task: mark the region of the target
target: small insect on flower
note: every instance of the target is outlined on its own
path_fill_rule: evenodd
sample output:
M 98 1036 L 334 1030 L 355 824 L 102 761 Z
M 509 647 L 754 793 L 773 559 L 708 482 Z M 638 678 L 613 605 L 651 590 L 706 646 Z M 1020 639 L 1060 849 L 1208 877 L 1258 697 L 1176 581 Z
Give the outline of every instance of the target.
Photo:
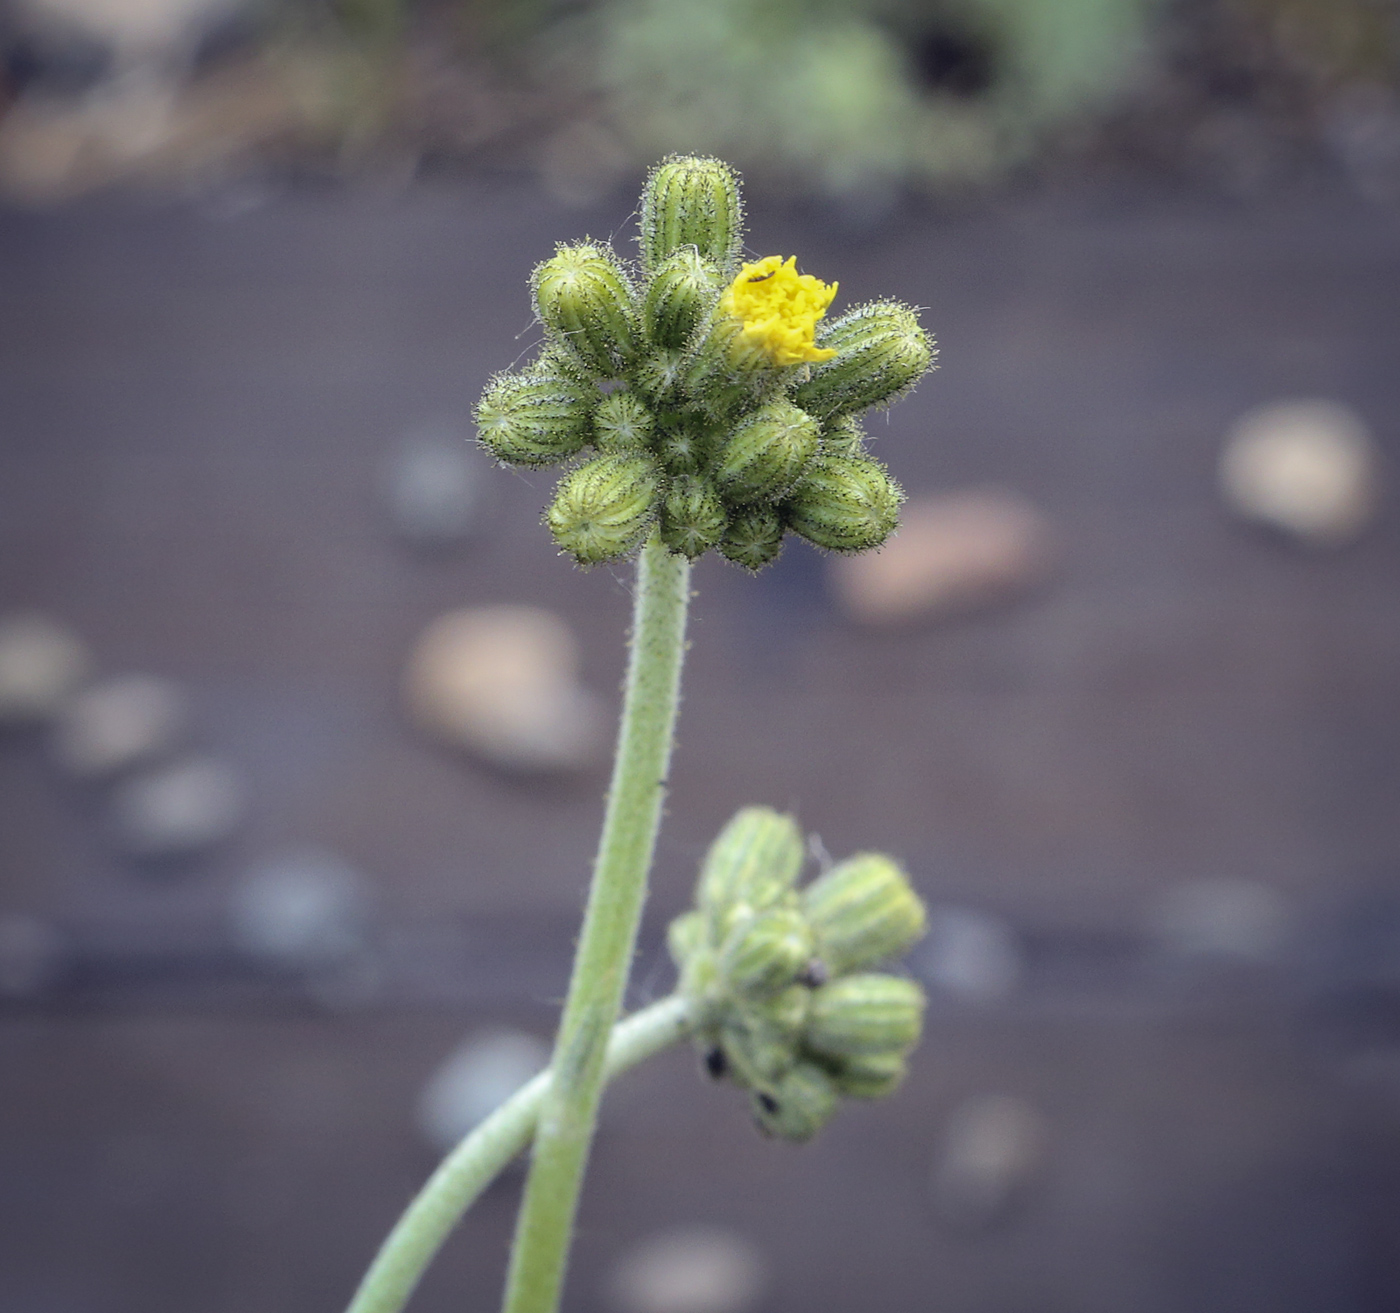
M 744 266 L 719 301 L 719 314 L 741 320 L 745 342 L 763 353 L 777 366 L 829 360 L 836 354 L 834 349 L 816 347 L 814 339 L 816 327 L 837 293 L 838 284 L 827 284 L 811 275 L 797 273 L 796 258 L 774 255 Z

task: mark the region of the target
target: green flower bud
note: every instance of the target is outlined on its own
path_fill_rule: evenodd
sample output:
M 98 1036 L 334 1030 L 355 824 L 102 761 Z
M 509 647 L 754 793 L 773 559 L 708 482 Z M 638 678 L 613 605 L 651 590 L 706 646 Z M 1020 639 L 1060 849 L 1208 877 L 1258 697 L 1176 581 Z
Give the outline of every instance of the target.
M 845 552 L 857 552 L 880 546 L 898 526 L 898 511 L 904 492 L 879 463 L 866 457 L 824 455 L 813 458 L 784 504 L 782 513 L 787 525 L 818 547 Z
M 810 991 L 800 986 L 793 986 L 766 999 L 746 1001 L 736 1006 L 730 1001 L 719 1031 L 720 1040 L 736 1083 L 745 1088 L 759 1088 L 781 1077 L 798 1059 L 799 1042 L 808 1012 Z
M 838 1105 L 838 1093 L 831 1076 L 816 1064 L 803 1061 L 797 1063 L 780 1079 L 752 1094 L 752 1110 L 759 1128 L 763 1133 L 796 1142 L 808 1141 L 833 1115 Z
M 686 354 L 680 349 L 663 348 L 648 355 L 639 363 L 632 376 L 633 386 L 652 403 L 658 406 L 674 404 L 680 396 L 684 383 L 686 364 Z
M 713 441 L 708 430 L 694 417 L 675 420 L 668 417 L 654 441 L 653 448 L 663 467 L 672 475 L 693 475 L 699 473 L 709 461 L 712 451 Z
M 797 1039 L 750 1029 L 730 1016 L 719 1028 L 719 1043 L 725 1054 L 729 1073 L 735 1084 L 744 1089 L 760 1088 L 778 1079 L 797 1061 Z
M 719 546 L 720 552 L 728 559 L 752 571 L 756 571 L 773 561 L 781 552 L 784 530 L 778 512 L 772 507 L 760 505 L 745 508 L 731 516 L 728 529 Z
M 573 354 L 583 366 L 602 377 L 615 377 L 635 358 L 637 350 L 637 326 L 632 291 L 626 274 L 610 249 L 590 241 L 572 245 L 560 245 L 556 255 L 536 268 L 531 281 L 538 315 L 559 346 Z
M 582 564 L 595 564 L 620 558 L 634 549 L 654 518 L 654 507 L 662 489 L 662 479 L 653 459 L 643 456 L 602 456 L 574 470 L 561 481 L 544 519 L 558 543 Z
M 831 1072 L 837 1089 L 843 1096 L 866 1099 L 881 1098 L 893 1092 L 902 1082 L 908 1070 L 905 1053 L 897 1051 L 853 1056 L 845 1059 Z
M 749 1030 L 761 1031 L 790 1044 L 796 1044 L 806 1024 L 810 1008 L 812 990 L 795 983 L 767 997 L 747 997 L 738 1004 L 735 1011 Z
M 708 914 L 712 928 L 741 904 L 753 912 L 776 905 L 794 887 L 804 859 L 803 836 L 794 818 L 765 807 L 754 806 L 740 810 L 713 841 L 701 866 L 696 895 L 701 908 Z
M 819 432 L 819 423 L 786 400 L 779 399 L 764 405 L 737 426 L 721 452 L 715 472 L 715 480 L 727 501 L 737 504 L 776 499 L 789 489 L 816 452 Z
M 676 348 L 683 347 L 718 297 L 723 281 L 721 271 L 692 247 L 686 246 L 674 252 L 663 261 L 650 282 L 643 303 L 643 327 L 648 340 L 657 345 Z
M 740 320 L 723 316 L 714 320 L 693 355 L 686 359 L 681 387 L 715 420 L 728 423 L 734 415 L 771 395 L 792 366 L 782 367 L 775 365 L 769 355 L 750 341 Z
M 627 391 L 616 391 L 603 398 L 594 411 L 592 441 L 599 450 L 608 454 L 626 454 L 639 452 L 646 448 L 654 431 L 654 419 L 652 413 L 636 395 Z
M 795 910 L 779 907 L 760 912 L 746 919 L 729 933 L 720 951 L 720 968 L 728 984 L 739 992 L 757 995 L 769 994 L 789 986 L 812 958 L 814 951 L 813 935 L 804 918 Z
M 925 908 L 900 867 L 889 857 L 874 852 L 852 856 L 814 881 L 802 893 L 803 909 L 816 937 L 818 954 L 832 975 L 840 975 L 899 956 L 923 935 L 926 923 Z
M 660 530 L 662 541 L 673 551 L 694 559 L 718 544 L 726 529 L 728 518 L 723 503 L 706 482 L 688 475 L 679 475 L 673 479 L 663 506 Z
M 729 165 L 713 158 L 671 155 L 649 175 L 641 201 L 640 237 L 642 264 L 648 270 L 654 270 L 670 255 L 683 246 L 694 246 L 702 257 L 727 270 L 737 257 L 742 240 L 742 213 L 737 174 Z
M 819 451 L 823 454 L 840 455 L 858 457 L 865 455 L 865 443 L 868 436 L 862 424 L 855 416 L 845 415 L 828 421 L 822 430 L 819 443 Z
M 591 412 L 598 397 L 597 388 L 541 367 L 522 374 L 497 374 L 489 383 L 475 410 L 480 440 L 500 461 L 538 467 L 564 460 L 582 448 L 589 439 Z
M 834 1058 L 907 1051 L 919 1038 L 925 999 L 922 988 L 915 981 L 884 974 L 854 974 L 835 979 L 812 991 L 805 1036 L 805 1045 L 817 1053 Z
M 697 910 L 690 910 L 671 920 L 667 930 L 667 948 L 670 956 L 677 969 L 683 969 L 691 957 L 707 944 L 707 926 L 703 914 Z
M 851 311 L 817 330 L 816 341 L 820 347 L 837 350 L 837 356 L 813 367 L 810 377 L 794 393 L 798 404 L 821 419 L 888 404 L 907 391 L 930 369 L 935 354 L 932 339 L 919 324 L 915 310 L 895 302 L 874 302 Z
M 692 1018 L 698 1033 L 716 1024 L 727 1012 L 724 983 L 720 974 L 717 955 L 706 943 L 693 948 L 679 973 L 678 990 L 688 1002 Z

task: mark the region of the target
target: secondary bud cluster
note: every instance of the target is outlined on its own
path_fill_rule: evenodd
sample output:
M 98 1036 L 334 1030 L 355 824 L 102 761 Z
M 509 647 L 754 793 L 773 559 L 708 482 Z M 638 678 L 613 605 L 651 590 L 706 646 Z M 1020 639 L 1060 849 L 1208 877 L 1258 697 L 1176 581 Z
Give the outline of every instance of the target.
M 632 553 L 653 529 L 669 549 L 694 559 L 712 548 L 754 571 L 775 558 L 789 530 L 829 550 L 852 552 L 880 546 L 894 529 L 903 494 L 883 466 L 866 455 L 857 413 L 886 404 L 912 387 L 933 364 L 933 344 L 909 307 L 881 300 L 827 323 L 823 315 L 837 288 L 796 270 L 795 260 L 772 256 L 741 266 L 742 205 L 736 172 L 717 159 L 674 156 L 652 171 L 640 204 L 640 264 L 624 263 L 606 242 L 567 243 L 534 271 L 530 288 L 547 339 L 541 355 L 522 371 L 495 376 L 476 409 L 481 441 L 503 462 L 529 466 L 577 462 L 562 480 L 544 518 L 559 545 L 584 565 L 614 560 Z
M 700 870 L 696 906 L 670 924 L 668 943 L 708 1070 L 748 1090 L 756 1122 L 763 1132 L 798 1142 L 810 1138 L 834 1113 L 841 1097 L 876 1098 L 892 1091 L 903 1079 L 907 1055 L 920 1035 L 925 996 L 915 981 L 871 969 L 903 953 L 924 933 L 925 908 L 895 861 L 881 854 L 861 854 L 842 862 L 803 888 L 797 887 L 804 855 L 802 834 L 793 818 L 760 806 L 740 810 L 714 841 Z

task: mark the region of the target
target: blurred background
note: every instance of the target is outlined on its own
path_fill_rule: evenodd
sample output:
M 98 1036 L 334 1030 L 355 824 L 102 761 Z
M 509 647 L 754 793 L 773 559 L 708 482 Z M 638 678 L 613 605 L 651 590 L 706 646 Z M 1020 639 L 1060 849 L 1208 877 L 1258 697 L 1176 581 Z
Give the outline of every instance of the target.
M 551 477 L 496 469 L 472 445 L 471 407 L 486 380 L 536 342 L 525 278 L 558 239 L 613 236 L 626 255 L 644 168 L 669 149 L 721 152 L 746 172 L 753 253 L 792 253 L 851 302 L 892 293 L 925 308 L 942 368 L 871 430 L 910 495 L 904 531 L 878 557 L 828 560 L 795 541 L 756 579 L 712 557 L 700 563 L 678 756 L 630 1001 L 670 990 L 662 939 L 713 833 L 746 802 L 791 809 L 813 835 L 813 863 L 875 846 L 902 858 L 934 913 L 907 967 L 930 991 L 927 1033 L 906 1086 L 886 1103 L 850 1107 L 809 1147 L 760 1142 L 739 1095 L 673 1051 L 610 1092 L 588 1182 L 567 1305 L 581 1313 L 1054 1313 L 1386 1313 L 1400 1306 L 1400 420 L 1400 9 L 1390 0 L 340 0 L 8 0 L 0 26 L 0 1311 L 301 1313 L 342 1307 L 380 1238 L 444 1149 L 541 1063 L 561 998 L 601 810 L 629 604 L 629 570 L 572 568 L 538 524 Z M 490 1308 L 497 1297 L 519 1186 L 512 1176 L 488 1192 L 428 1277 L 414 1308 Z

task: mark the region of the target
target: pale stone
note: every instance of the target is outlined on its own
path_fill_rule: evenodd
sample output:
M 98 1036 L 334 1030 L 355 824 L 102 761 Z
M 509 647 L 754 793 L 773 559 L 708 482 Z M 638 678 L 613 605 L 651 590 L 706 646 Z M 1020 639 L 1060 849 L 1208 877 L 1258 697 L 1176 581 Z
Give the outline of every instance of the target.
M 840 605 L 851 618 L 871 625 L 885 625 L 972 609 L 1012 598 L 1044 578 L 1051 559 L 1051 535 L 1044 517 L 1023 498 L 1011 492 L 990 488 L 913 498 L 902 508 L 900 528 L 880 551 L 834 558 L 830 563 L 832 589 Z
M 714 1227 L 693 1226 L 660 1233 L 638 1244 L 618 1261 L 608 1282 L 609 1305 L 618 1313 L 745 1313 L 758 1307 L 769 1285 L 768 1267 L 758 1249 L 743 1237 Z
M 246 790 L 241 777 L 231 766 L 213 759 L 189 758 L 122 781 L 114 791 L 109 805 L 112 834 L 122 850 L 135 857 L 161 858 L 191 855 L 213 846 L 232 835 L 246 814 Z
M 16 613 L 0 618 L 0 725 L 39 722 L 55 714 L 69 694 L 86 679 L 91 665 L 89 654 L 79 639 L 64 627 L 40 614 Z
M 550 1048 L 542 1039 L 519 1030 L 497 1030 L 475 1034 L 462 1043 L 433 1074 L 422 1091 L 418 1104 L 417 1123 L 425 1139 L 445 1154 L 549 1063 Z
M 373 899 L 368 879 L 334 854 L 316 848 L 286 853 L 251 870 L 233 891 L 229 912 L 230 935 L 235 945 L 249 954 L 280 966 L 315 968 L 339 963 L 363 950 L 369 940 Z
M 1338 546 L 1353 540 L 1371 521 L 1378 505 L 1379 475 L 1375 444 L 1364 422 L 1348 407 L 1328 400 L 1297 400 L 1269 404 L 1248 412 L 1229 431 L 1221 454 L 1219 475 L 1222 494 L 1235 513 L 1319 546 Z
M 932 1186 L 935 1205 L 946 1221 L 972 1229 L 989 1225 L 1003 1217 L 1041 1167 L 1049 1134 L 1043 1116 L 1025 1101 L 1006 1095 L 980 1095 L 967 1099 L 954 1110 L 948 1120 L 934 1166 Z
M 408 663 L 403 691 L 412 719 L 429 734 L 504 768 L 523 771 L 550 771 L 582 768 L 595 759 L 604 741 L 604 718 L 598 698 L 577 684 L 577 647 L 569 627 L 553 613 L 526 606 L 498 605 L 451 612 L 433 622 L 420 639 Z
M 173 681 L 153 675 L 134 674 L 104 679 L 74 696 L 61 710 L 54 727 L 52 747 L 58 764 L 77 777 L 90 778 L 110 775 L 173 750 L 184 738 L 187 727 L 186 699 Z

